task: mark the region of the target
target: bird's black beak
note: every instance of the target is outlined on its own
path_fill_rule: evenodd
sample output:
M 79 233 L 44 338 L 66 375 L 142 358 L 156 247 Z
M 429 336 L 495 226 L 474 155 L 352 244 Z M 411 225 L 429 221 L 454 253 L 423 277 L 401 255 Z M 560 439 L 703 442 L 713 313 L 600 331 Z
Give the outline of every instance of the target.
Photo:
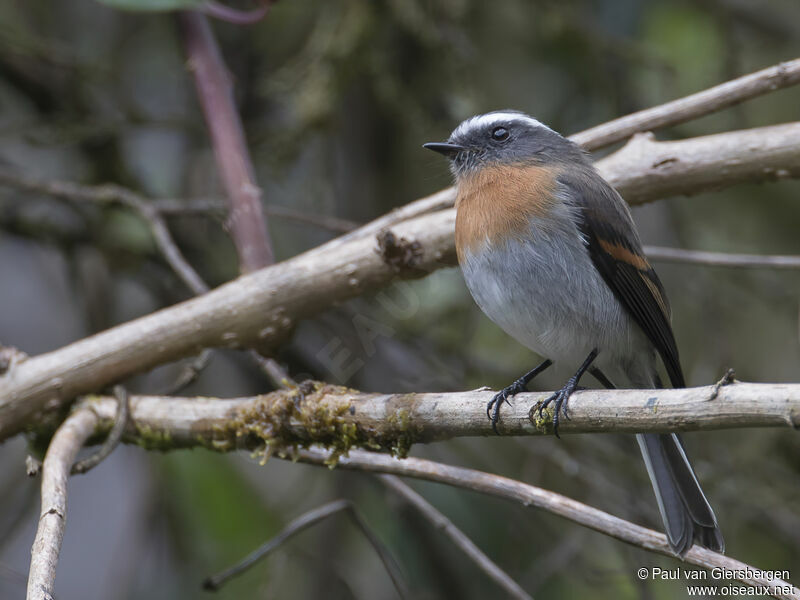
M 441 154 L 451 159 L 455 158 L 458 153 L 466 149 L 464 146 L 445 142 L 433 142 L 423 144 L 423 147 Z

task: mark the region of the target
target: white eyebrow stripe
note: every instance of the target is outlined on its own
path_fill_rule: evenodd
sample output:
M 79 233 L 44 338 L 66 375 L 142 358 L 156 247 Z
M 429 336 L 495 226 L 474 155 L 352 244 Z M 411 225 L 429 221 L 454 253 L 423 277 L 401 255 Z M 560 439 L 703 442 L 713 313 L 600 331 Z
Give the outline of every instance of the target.
M 471 130 L 487 127 L 495 123 L 499 123 L 513 121 L 523 122 L 536 127 L 540 127 L 552 131 L 553 130 L 537 120 L 523 113 L 515 112 L 493 112 L 475 116 L 464 121 L 452 132 L 451 138 L 467 134 Z

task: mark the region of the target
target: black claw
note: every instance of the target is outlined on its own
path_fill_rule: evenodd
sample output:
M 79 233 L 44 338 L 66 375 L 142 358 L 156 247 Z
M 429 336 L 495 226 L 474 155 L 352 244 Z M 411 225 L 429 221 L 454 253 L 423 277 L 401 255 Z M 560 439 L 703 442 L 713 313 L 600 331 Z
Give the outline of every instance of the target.
M 559 425 L 559 415 L 560 403 L 557 398 L 554 405 L 554 411 L 553 422 L 552 420 L 554 434 L 557 439 L 561 439 L 558 431 Z
M 487 405 L 487 415 L 491 422 L 493 430 L 498 435 L 497 424 L 499 417 L 500 408 L 504 402 L 507 402 L 507 395 L 513 391 L 514 384 L 497 393 Z
M 574 377 L 569 379 L 563 387 L 545 400 L 539 406 L 539 413 L 540 419 L 543 418 L 543 410 L 553 402 L 554 408 L 553 418 L 552 420 L 554 435 L 560 439 L 558 430 L 560 421 L 560 414 L 563 414 L 567 421 L 571 419 L 568 413 L 568 402 L 571 395 L 576 391 L 585 388 L 581 388 L 577 385 L 577 381 Z
M 491 421 L 494 432 L 498 435 L 497 425 L 499 418 L 500 408 L 504 402 L 511 404 L 510 398 L 519 393 L 527 390 L 527 384 L 537 375 L 549 367 L 553 362 L 547 359 L 504 389 L 496 394 L 487 404 L 487 417 Z
M 552 402 L 554 402 L 554 411 L 552 423 L 555 436 L 560 439 L 558 431 L 559 423 L 559 414 L 563 412 L 565 419 L 570 419 L 567 406 L 570 397 L 576 390 L 581 389 L 578 385 L 581 377 L 590 366 L 598 354 L 598 349 L 593 349 L 578 370 L 567 382 L 562 388 L 549 397 L 539 405 L 539 413 L 540 419 L 543 418 L 543 410 Z
M 497 424 L 499 420 L 500 409 L 503 403 L 511 404 L 510 398 L 519 393 L 526 391 L 526 384 L 519 379 L 496 394 L 487 404 L 487 417 L 491 420 L 493 431 L 498 435 Z

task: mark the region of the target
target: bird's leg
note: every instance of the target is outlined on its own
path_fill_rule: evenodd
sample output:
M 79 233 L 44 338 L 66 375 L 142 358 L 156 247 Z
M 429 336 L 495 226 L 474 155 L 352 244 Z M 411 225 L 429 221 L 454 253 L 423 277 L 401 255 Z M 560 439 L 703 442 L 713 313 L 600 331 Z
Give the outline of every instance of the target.
M 610 390 L 617 389 L 615 385 L 610 380 L 598 367 L 593 366 L 589 369 L 589 373 L 606 389 Z
M 552 365 L 552 361 L 547 359 L 527 373 L 499 392 L 487 403 L 487 416 L 491 421 L 493 430 L 497 435 L 497 423 L 499 419 L 499 414 L 500 408 L 503 402 L 508 402 L 508 398 L 527 390 L 526 386 L 532 379 Z
M 568 400 L 572 393 L 578 388 L 578 384 L 583 374 L 587 371 L 598 354 L 598 350 L 595 348 L 589 354 L 575 374 L 569 378 L 565 385 L 539 405 L 539 414 L 541 419 L 543 409 L 547 407 L 551 402 L 554 402 L 554 407 L 553 426 L 556 437 L 560 438 L 558 433 L 559 419 L 559 413 L 563 412 L 564 416 L 568 418 L 567 406 Z M 608 381 L 602 373 L 602 377 Z

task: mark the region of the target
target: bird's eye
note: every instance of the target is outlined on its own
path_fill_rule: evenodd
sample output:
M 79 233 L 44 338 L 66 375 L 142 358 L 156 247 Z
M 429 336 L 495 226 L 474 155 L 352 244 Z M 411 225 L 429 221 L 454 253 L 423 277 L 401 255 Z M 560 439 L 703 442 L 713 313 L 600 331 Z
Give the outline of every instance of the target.
M 503 127 L 498 127 L 493 130 L 491 135 L 493 140 L 498 141 L 504 141 L 509 138 L 509 133 L 507 129 Z

